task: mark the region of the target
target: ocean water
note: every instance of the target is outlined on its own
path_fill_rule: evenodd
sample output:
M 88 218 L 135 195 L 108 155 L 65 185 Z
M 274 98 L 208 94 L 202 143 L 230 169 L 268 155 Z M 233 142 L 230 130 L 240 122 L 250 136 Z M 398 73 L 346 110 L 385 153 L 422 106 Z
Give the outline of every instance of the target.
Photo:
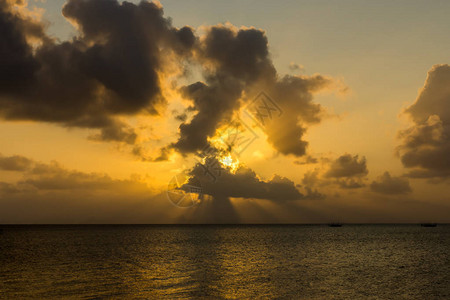
M 345 225 L 339 228 L 323 226 L 267 226 L 38 226 L 4 227 L 0 237 L 0 299 L 42 298 L 51 299 L 99 299 L 103 298 L 134 299 L 188 298 L 215 299 L 274 298 L 283 299 L 450 299 L 450 226 L 444 224 L 434 228 L 424 228 L 417 225 Z

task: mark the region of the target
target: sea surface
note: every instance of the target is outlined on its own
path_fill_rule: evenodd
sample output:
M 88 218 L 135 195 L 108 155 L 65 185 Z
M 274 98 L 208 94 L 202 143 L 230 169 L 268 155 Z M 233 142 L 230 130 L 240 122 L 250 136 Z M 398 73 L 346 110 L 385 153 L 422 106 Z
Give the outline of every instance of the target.
M 105 298 L 126 299 L 168 299 L 179 298 L 224 299 L 272 298 L 283 299 L 450 299 L 450 225 L 440 225 L 434 228 L 427 228 L 416 225 L 346 225 L 336 228 L 320 225 L 186 226 L 0 226 L 4 230 L 0 234 L 0 299 L 44 298 L 49 299 L 101 299 Z

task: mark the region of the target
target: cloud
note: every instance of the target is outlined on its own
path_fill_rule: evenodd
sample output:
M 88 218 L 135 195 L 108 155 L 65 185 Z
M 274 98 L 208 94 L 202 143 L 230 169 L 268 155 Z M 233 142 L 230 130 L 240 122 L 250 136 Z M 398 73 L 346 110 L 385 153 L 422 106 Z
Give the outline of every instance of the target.
M 178 140 L 168 144 L 163 151 L 173 149 L 183 154 L 194 153 L 206 147 L 219 128 L 231 121 L 233 117 L 243 106 L 243 102 L 263 90 L 270 94 L 283 109 L 283 118 L 266 126 L 267 140 L 276 150 L 285 155 L 304 156 L 308 143 L 303 138 L 308 126 L 320 122 L 323 109 L 312 101 L 314 92 L 333 86 L 333 79 L 321 75 L 305 76 L 279 76 L 270 57 L 268 40 L 264 30 L 252 28 L 237 28 L 229 24 L 206 27 L 205 35 L 197 36 L 189 25 L 179 28 L 172 26 L 170 19 L 164 18 L 161 4 L 142 1 L 138 4 L 113 0 L 69 0 L 63 8 L 62 14 L 78 28 L 78 34 L 72 40 L 60 42 L 47 36 L 43 24 L 13 10 L 9 1 L 0 5 L 0 38 L 3 45 L 0 55 L 2 64 L 0 94 L 0 117 L 9 120 L 29 120 L 54 123 L 68 127 L 94 128 L 100 131 L 90 139 L 135 144 L 140 140 L 134 127 L 123 122 L 121 117 L 142 114 L 161 114 L 168 101 L 165 97 L 167 89 L 179 89 L 183 97 L 192 103 L 177 119 L 180 123 Z M 181 87 L 164 82 L 177 69 L 176 75 L 183 76 L 191 69 L 199 66 L 204 80 Z M 188 111 L 194 114 L 189 120 L 186 115 Z M 39 43 L 30 43 L 31 37 Z
M 196 164 L 188 173 L 190 178 L 181 188 L 188 192 L 193 187 L 201 188 L 201 193 L 195 191 L 199 196 L 202 201 L 195 209 L 192 218 L 198 222 L 209 223 L 238 223 L 243 221 L 236 212 L 236 208 L 231 201 L 231 198 L 238 198 L 250 200 L 267 200 L 278 205 L 285 205 L 290 202 L 297 200 L 306 198 L 296 187 L 293 181 L 286 178 L 275 174 L 271 180 L 263 180 L 257 176 L 255 172 L 249 168 L 241 165 L 234 170 L 230 167 L 223 166 L 217 157 L 212 155 L 205 158 L 205 162 Z M 316 195 L 312 190 L 307 196 Z
M 279 152 L 285 155 L 293 155 L 297 157 L 305 155 L 308 142 L 303 139 L 305 133 L 308 125 L 320 123 L 322 117 L 323 109 L 321 105 L 313 102 L 313 94 L 328 87 L 333 83 L 332 79 L 321 75 L 305 76 L 293 76 L 287 75 L 282 78 L 273 82 L 264 84 L 265 89 L 275 103 L 281 108 L 282 112 L 281 116 L 268 121 L 265 125 L 265 132 L 267 135 L 267 141 Z
M 208 138 L 213 137 L 220 126 L 231 121 L 234 112 L 240 108 L 240 99 L 244 90 L 264 76 L 274 77 L 275 70 L 269 57 L 268 42 L 264 31 L 257 29 L 238 29 L 232 26 L 216 25 L 208 28 L 206 35 L 202 38 L 197 54 L 202 65 L 206 82 L 198 82 L 182 88 L 183 97 L 193 100 L 193 107 L 188 109 L 197 111 L 190 122 L 184 122 L 179 126 L 180 138 L 170 146 L 183 153 L 193 153 L 208 146 Z
M 211 199 L 205 199 L 198 205 L 188 209 L 177 208 L 167 198 L 166 193 L 160 193 L 146 183 L 148 179 L 144 177 L 132 177 L 128 179 L 117 179 L 101 173 L 82 172 L 68 169 L 56 162 L 42 163 L 26 158 L 33 163 L 21 170 L 22 176 L 16 183 L 0 182 L 0 223 L 5 224 L 30 224 L 107 223 L 122 223 L 126 224 L 141 223 L 258 223 L 268 222 L 273 223 L 299 222 L 303 223 L 332 222 L 337 217 L 345 222 L 415 222 L 432 218 L 438 222 L 448 222 L 448 201 L 440 195 L 435 202 L 423 202 L 411 201 L 405 194 L 385 202 L 378 193 L 358 194 L 347 194 L 345 198 L 330 194 L 326 198 L 314 188 L 300 197 L 301 201 L 294 201 L 299 197 L 290 180 L 277 176 L 270 180 L 261 180 L 250 169 L 243 167 L 236 177 L 230 172 L 224 174 L 227 181 L 220 188 L 205 185 L 205 191 L 208 191 Z M 238 190 L 246 188 L 237 181 L 242 179 L 257 189 L 262 189 L 271 195 L 277 190 L 283 190 L 289 201 L 279 198 L 277 192 L 269 200 L 259 199 L 230 199 L 225 196 L 235 197 L 233 192 L 223 191 L 232 184 L 240 185 Z M 250 196 L 263 197 L 262 193 L 245 191 Z M 204 169 L 197 169 L 200 177 L 204 176 Z M 216 181 L 219 185 L 222 177 L 218 177 Z M 383 182 L 382 177 L 375 182 Z
M 210 82 L 209 85 L 199 82 L 184 88 L 183 93 L 186 97 L 192 99 L 194 103 L 197 112 L 194 116 L 191 121 L 181 124 L 179 128 L 180 132 L 180 138 L 170 146 L 183 154 L 192 153 L 203 149 L 208 146 L 208 137 L 213 137 L 220 124 L 231 120 L 233 112 L 238 106 L 238 100 L 241 94 L 241 84 L 233 79 L 225 82 L 218 80 L 215 82 Z
M 318 159 L 309 155 L 306 155 L 303 160 L 298 160 L 294 161 L 295 164 L 302 165 L 312 164 L 316 164 L 320 161 Z
M 183 97 L 192 100 L 193 106 L 187 109 L 196 113 L 189 122 L 184 122 L 179 126 L 180 138 L 170 146 L 184 154 L 198 151 L 208 147 L 210 138 L 215 136 L 218 129 L 232 121 L 233 116 L 243 107 L 257 118 L 259 111 L 250 111 L 249 102 L 262 91 L 266 92 L 281 109 L 282 113 L 280 118 L 269 121 L 263 125 L 267 140 L 277 151 L 285 155 L 303 156 L 306 152 L 307 142 L 302 140 L 308 125 L 320 123 L 323 110 L 321 106 L 313 102 L 313 93 L 333 86 L 334 80 L 328 77 L 320 75 L 306 76 L 287 76 L 279 77 L 270 56 L 268 40 L 263 30 L 251 28 L 244 28 L 238 29 L 230 25 L 217 25 L 209 27 L 205 36 L 200 38 L 199 48 L 197 52 L 197 56 L 203 68 L 205 82 L 198 82 L 182 88 Z M 248 124 L 252 126 L 257 124 Z
M 90 135 L 89 139 L 93 140 L 104 141 L 116 141 L 123 142 L 129 144 L 135 144 L 138 136 L 137 135 L 133 128 L 131 128 L 124 124 L 120 122 L 116 121 L 117 122 L 113 122 L 108 126 L 102 128 L 99 134 Z
M 149 157 L 145 152 L 142 146 L 137 145 L 133 147 L 132 154 L 137 157 L 142 161 L 147 162 L 160 162 L 167 161 L 172 151 L 170 148 L 164 147 L 160 149 L 159 150 L 159 154 L 155 157 Z
M 399 137 L 403 143 L 396 149 L 403 165 L 411 170 L 407 175 L 411 177 L 422 178 L 445 178 L 450 176 L 450 131 L 450 66 L 445 64 L 440 65 L 434 65 L 428 73 L 426 81 L 415 102 L 405 110 L 405 114 L 411 117 L 414 124 L 409 128 L 399 132 Z
M 287 178 L 278 175 L 274 175 L 272 179 L 265 181 L 259 178 L 255 172 L 249 168 L 244 166 L 239 166 L 235 172 L 231 172 L 229 168 L 225 167 L 221 167 L 220 173 L 215 181 L 211 181 L 211 176 L 205 173 L 205 166 L 219 166 L 220 162 L 216 158 L 210 157 L 204 165 L 198 164 L 190 171 L 192 177 L 188 184 L 194 184 L 198 181 L 202 183 L 203 193 L 218 199 L 231 197 L 236 198 L 265 199 L 279 202 L 297 200 L 301 199 L 303 196 L 297 189 L 292 181 Z
M 365 157 L 359 157 L 359 155 L 344 154 L 336 159 L 321 158 L 322 163 L 322 167 L 318 167 L 313 170 L 309 170 L 304 174 L 302 182 L 306 189 L 313 190 L 317 193 L 321 194 L 317 189 L 318 186 L 322 189 L 328 188 L 330 193 L 330 188 L 338 187 L 341 189 L 349 190 L 362 188 L 366 186 L 365 181 L 367 178 L 368 171 Z
M 292 71 L 296 71 L 301 72 L 305 70 L 303 69 L 305 69 L 303 65 L 297 63 L 291 62 L 289 65 L 289 69 Z
M 370 185 L 371 190 L 377 193 L 391 195 L 407 194 L 412 192 L 409 182 L 406 178 L 392 176 L 388 173 L 390 172 L 386 172 L 375 181 L 373 181 Z
M 89 173 L 68 169 L 56 162 L 43 163 L 19 156 L 1 157 L 3 171 L 13 169 L 20 172 L 21 178 L 15 182 L 0 182 L 0 223 L 45 223 L 57 223 L 61 224 L 72 223 L 147 223 L 170 223 L 177 219 L 181 211 L 175 208 L 167 199 L 166 194 L 160 194 L 152 187 L 147 184 L 145 177 L 132 177 L 128 179 L 116 179 L 101 173 Z
M 43 25 L 13 11 L 8 3 L 2 3 L 0 7 L 0 37 L 2 46 L 0 56 L 1 61 L 0 114 L 3 118 L 10 120 L 31 120 L 57 123 L 66 126 L 97 128 L 103 130 L 95 139 L 122 141 L 133 143 L 135 139 L 132 130 L 116 120 L 116 116 L 134 114 L 145 111 L 156 114 L 159 106 L 165 103 L 159 80 L 159 73 L 164 71 L 163 57 L 172 54 L 181 57 L 188 56 L 196 40 L 192 30 L 188 27 L 177 29 L 172 26 L 169 19 L 164 18 L 162 8 L 157 4 L 144 1 L 136 5 L 131 3 L 106 0 L 91 0 L 83 1 L 69 0 L 63 9 L 63 15 L 77 25 L 80 30 L 79 35 L 72 40 L 59 43 L 46 36 Z M 40 41 L 40 45 L 34 47 L 26 39 L 31 35 Z
M 349 178 L 347 179 L 340 179 L 336 180 L 336 182 L 339 186 L 340 188 L 345 189 L 356 189 L 360 188 L 365 187 L 365 185 L 363 181 L 359 178 Z
M 297 190 L 293 182 L 286 178 L 276 175 L 271 180 L 262 180 L 251 169 L 242 166 L 234 173 L 228 168 L 224 167 L 220 175 L 214 183 L 199 164 L 191 170 L 191 180 L 202 180 L 203 193 L 206 195 L 200 205 L 194 207 L 188 211 L 176 207 L 167 198 L 166 193 L 159 193 L 146 183 L 145 178 L 133 177 L 129 179 L 116 179 L 105 174 L 84 172 L 68 169 L 56 162 L 44 163 L 20 156 L 20 161 L 27 161 L 26 165 L 15 169 L 20 169 L 22 177 L 14 183 L 0 182 L 0 223 L 169 223 L 176 222 L 199 223 L 233 223 L 246 221 L 238 214 L 230 198 L 260 199 L 264 203 L 265 199 L 276 205 L 288 205 L 298 199 L 308 199 L 309 194 L 305 197 Z M 265 216 L 267 212 L 261 211 L 257 215 Z M 19 156 L 5 157 L 11 159 Z
M 138 180 L 122 180 L 114 179 L 105 174 L 97 173 L 87 173 L 79 171 L 67 169 L 54 160 L 50 163 L 42 163 L 20 155 L 4 156 L 0 154 L 0 170 L 7 171 L 17 171 L 22 174 L 22 178 L 13 184 L 9 183 L 3 186 L 3 193 L 7 192 L 6 187 L 11 191 L 35 191 L 44 192 L 60 190 L 73 191 L 103 191 L 108 193 L 121 190 L 126 191 L 134 188 L 150 190 Z
M 349 154 L 344 154 L 331 163 L 329 170 L 325 173 L 325 177 L 334 178 L 342 178 L 357 177 L 366 176 L 368 173 L 365 156 L 361 158 L 357 155 L 353 156 Z
M 136 182 L 128 180 L 114 180 L 105 174 L 93 173 L 86 173 L 67 169 L 56 162 L 52 162 L 48 164 L 38 162 L 23 156 L 16 155 L 5 157 L 0 154 L 0 170 L 9 171 L 18 171 L 22 172 L 23 178 L 15 184 L 16 190 L 25 189 L 32 189 L 41 191 L 54 190 L 84 190 L 91 189 L 109 191 L 107 190 L 120 189 L 123 187 L 129 187 Z M 10 187 L 15 185 L 10 185 Z
M 0 154 L 0 170 L 11 171 L 23 171 L 27 170 L 32 166 L 33 162 L 33 161 L 25 157 L 17 155 L 6 157 Z

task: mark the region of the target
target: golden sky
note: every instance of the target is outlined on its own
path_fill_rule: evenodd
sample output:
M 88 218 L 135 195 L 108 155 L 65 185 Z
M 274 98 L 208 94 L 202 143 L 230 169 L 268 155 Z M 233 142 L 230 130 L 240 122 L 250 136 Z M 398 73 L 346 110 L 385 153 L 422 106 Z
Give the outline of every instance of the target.
M 424 1 L 385 1 L 301 2 L 239 1 L 218 2 L 203 1 L 124 2 L 112 0 L 24 1 L 8 0 L 0 5 L 1 48 L 0 53 L 0 223 L 211 223 L 450 222 L 449 182 L 450 172 L 450 76 L 448 35 L 450 3 L 436 0 L 431 6 Z

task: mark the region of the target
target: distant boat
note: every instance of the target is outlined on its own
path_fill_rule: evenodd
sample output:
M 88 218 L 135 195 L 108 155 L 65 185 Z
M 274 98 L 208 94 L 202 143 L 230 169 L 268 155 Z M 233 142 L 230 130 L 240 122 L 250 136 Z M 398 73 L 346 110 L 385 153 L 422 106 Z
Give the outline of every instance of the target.
M 330 227 L 342 227 L 342 224 L 340 223 L 331 223 L 327 225 Z
M 435 223 L 423 223 L 419 225 L 421 225 L 421 227 L 435 227 L 438 225 Z

